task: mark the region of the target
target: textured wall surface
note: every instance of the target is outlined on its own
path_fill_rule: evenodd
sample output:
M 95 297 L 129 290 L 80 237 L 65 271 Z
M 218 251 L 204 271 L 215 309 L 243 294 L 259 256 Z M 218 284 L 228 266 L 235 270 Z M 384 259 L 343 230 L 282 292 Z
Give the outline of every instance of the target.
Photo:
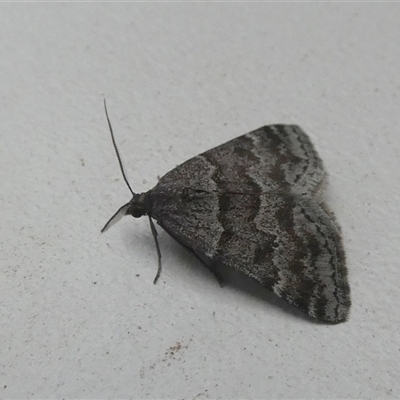
M 57 3 L 3 3 L 0 7 L 1 140 L 0 145 L 0 398 L 279 398 L 399 398 L 400 291 L 400 145 L 399 4 L 391 3 L 263 3 Z M 147 218 L 127 218 L 101 236 L 100 228 L 118 207 L 130 199 L 113 151 L 102 104 L 104 96 L 133 189 L 142 193 L 155 185 L 158 177 L 192 156 L 268 123 L 296 123 L 309 134 L 329 173 L 328 202 L 341 224 L 353 301 L 349 321 L 338 325 L 319 324 L 256 285 L 232 275 L 223 289 L 201 262 L 159 229 L 159 235 L 164 270 L 157 285 L 152 284 L 157 268 L 157 255 Z

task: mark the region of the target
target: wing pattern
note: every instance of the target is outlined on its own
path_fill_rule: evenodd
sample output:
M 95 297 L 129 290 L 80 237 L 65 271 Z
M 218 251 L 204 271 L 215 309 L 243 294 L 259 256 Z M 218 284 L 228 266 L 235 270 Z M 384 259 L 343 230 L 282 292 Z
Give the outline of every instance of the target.
M 152 206 L 152 215 L 163 228 L 181 243 L 188 247 L 214 270 L 222 264 L 240 271 L 317 319 L 336 323 L 346 320 L 350 305 L 350 293 L 339 227 L 322 200 L 325 176 L 323 165 L 307 135 L 299 127 L 291 125 L 272 125 L 258 129 L 205 152 L 187 161 L 166 174 L 149 193 Z

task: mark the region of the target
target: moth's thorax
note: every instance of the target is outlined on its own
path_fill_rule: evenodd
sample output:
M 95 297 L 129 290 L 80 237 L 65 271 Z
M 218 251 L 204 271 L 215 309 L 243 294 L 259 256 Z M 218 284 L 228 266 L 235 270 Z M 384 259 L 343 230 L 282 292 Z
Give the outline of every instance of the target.
M 184 186 L 176 182 L 170 183 L 171 182 L 164 183 L 162 182 L 147 193 L 151 217 L 157 220 L 161 226 L 164 219 L 170 217 L 179 219 L 182 216 L 192 212 L 196 213 L 203 209 L 204 213 L 208 210 L 212 212 L 211 207 L 216 209 L 217 205 L 213 203 L 214 195 L 204 190 L 193 187 Z
M 141 193 L 137 194 L 134 194 L 134 195 L 129 203 L 129 206 L 126 212 L 126 215 L 131 215 L 136 218 L 139 218 L 144 215 L 150 215 L 151 213 L 147 193 Z

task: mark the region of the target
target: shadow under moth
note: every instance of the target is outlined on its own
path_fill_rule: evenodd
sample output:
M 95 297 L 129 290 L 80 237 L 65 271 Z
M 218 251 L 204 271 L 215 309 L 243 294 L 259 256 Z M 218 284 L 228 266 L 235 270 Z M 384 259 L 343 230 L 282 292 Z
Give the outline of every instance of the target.
M 154 188 L 145 193 L 135 193 L 128 182 L 116 143 L 106 107 L 104 103 L 108 123 L 114 147 L 124 179 L 133 197 L 115 213 L 103 228 L 102 233 L 126 214 L 137 218 L 148 215 L 158 255 L 158 269 L 154 284 L 161 273 L 161 254 L 157 239 L 157 233 L 153 219 L 171 236 L 194 253 L 219 279 L 218 268 L 223 265 L 243 273 L 288 302 L 320 321 L 338 323 L 347 319 L 351 302 L 340 229 L 333 214 L 324 203 L 323 197 L 326 175 L 323 164 L 306 133 L 299 126 L 281 124 L 265 126 L 227 142 L 192 158 L 172 170 L 162 177 Z

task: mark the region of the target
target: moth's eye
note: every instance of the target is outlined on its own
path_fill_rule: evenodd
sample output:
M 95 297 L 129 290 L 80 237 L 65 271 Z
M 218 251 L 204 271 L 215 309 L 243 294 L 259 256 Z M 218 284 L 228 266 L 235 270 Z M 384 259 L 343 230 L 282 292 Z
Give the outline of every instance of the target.
M 141 204 L 132 204 L 129 208 L 126 213 L 127 215 L 131 215 L 135 218 L 139 218 L 144 215 L 146 215 L 146 211 L 143 205 Z
M 142 216 L 143 214 L 142 210 L 138 209 L 132 209 L 132 213 L 131 214 L 134 218 L 138 218 Z

